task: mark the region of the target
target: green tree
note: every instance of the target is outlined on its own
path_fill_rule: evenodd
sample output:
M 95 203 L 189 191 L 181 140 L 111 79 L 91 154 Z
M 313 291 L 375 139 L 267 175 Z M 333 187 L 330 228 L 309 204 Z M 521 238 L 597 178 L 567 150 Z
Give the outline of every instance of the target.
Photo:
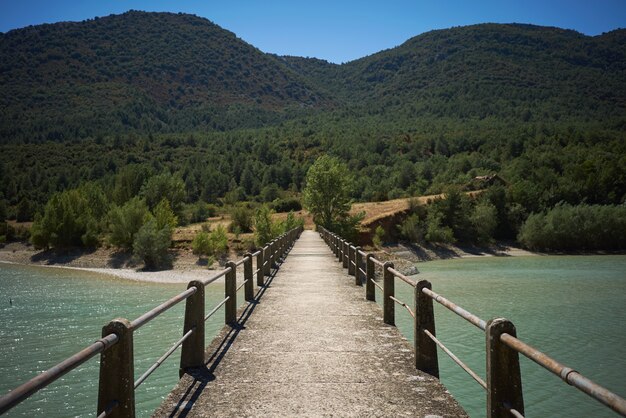
M 167 173 L 163 173 L 149 178 L 144 184 L 141 190 L 141 194 L 144 198 L 148 208 L 152 210 L 164 199 L 168 200 L 172 209 L 180 220 L 182 216 L 183 205 L 185 197 L 185 185 L 182 179 L 178 176 Z
M 476 204 L 471 214 L 470 219 L 476 233 L 476 240 L 481 243 L 488 243 L 493 241 L 493 236 L 498 224 L 498 215 L 496 207 L 488 201 L 481 201 Z
M 154 218 L 150 218 L 138 231 L 134 237 L 133 244 L 133 254 L 144 262 L 146 268 L 151 269 L 163 267 L 169 264 L 168 249 L 171 243 L 171 231 L 168 226 L 158 229 L 157 222 Z
M 348 213 L 351 207 L 350 196 L 352 181 L 346 165 L 336 158 L 325 155 L 317 159 L 309 169 L 306 176 L 306 186 L 303 192 L 304 205 L 313 215 L 315 222 L 331 230 L 336 230 L 338 225 L 342 223 L 349 217 Z
M 156 222 L 157 229 L 162 229 L 167 227 L 171 234 L 178 224 L 178 219 L 172 210 L 169 202 L 167 199 L 163 199 L 155 208 L 153 213 L 155 218 Z
M 234 232 L 236 227 L 239 231 L 239 233 L 247 233 L 252 231 L 253 223 L 253 214 L 251 209 L 242 204 L 233 207 L 231 211 L 231 215 L 232 221 L 229 227 L 230 232 Z
M 127 249 L 131 249 L 135 238 L 135 235 L 143 225 L 150 214 L 147 206 L 143 199 L 136 197 L 127 202 L 122 206 L 115 206 L 109 211 L 108 218 L 109 242 L 114 246 Z
M 271 218 L 272 212 L 266 205 L 262 205 L 262 206 L 258 208 L 255 217 L 255 241 L 258 246 L 264 246 L 275 238 L 276 229 L 273 222 Z

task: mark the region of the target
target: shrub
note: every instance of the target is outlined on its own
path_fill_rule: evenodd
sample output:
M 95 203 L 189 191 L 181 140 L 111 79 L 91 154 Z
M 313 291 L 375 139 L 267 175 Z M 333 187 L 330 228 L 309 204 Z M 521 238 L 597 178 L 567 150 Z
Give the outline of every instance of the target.
M 421 221 L 419 215 L 415 214 L 411 214 L 398 225 L 399 231 L 402 237 L 410 242 L 415 243 L 419 243 L 423 242 L 424 234 L 423 226 Z
M 282 232 L 287 232 L 295 228 L 300 227 L 304 227 L 304 218 L 300 217 L 295 217 L 293 211 L 290 211 L 287 216 L 282 226 Z
M 199 231 L 201 232 L 197 233 L 192 242 L 192 249 L 194 254 L 201 256 L 208 256 L 212 254 L 212 249 L 210 240 L 209 233 L 203 231 Z
M 430 242 L 443 243 L 452 243 L 455 241 L 453 232 L 451 228 L 446 226 L 442 226 L 442 216 L 436 212 L 432 212 L 428 214 L 427 220 L 426 237 L 425 235 L 426 240 Z
M 263 246 L 272 240 L 275 236 L 276 228 L 273 224 L 271 217 L 272 211 L 266 205 L 262 205 L 257 211 L 255 215 L 255 240 L 258 246 Z
M 493 236 L 498 224 L 497 210 L 495 206 L 487 200 L 476 204 L 470 216 L 470 220 L 476 232 L 476 240 L 481 243 L 487 243 L 493 241 Z
M 156 207 L 154 210 L 154 215 L 158 229 L 168 228 L 171 234 L 177 225 L 179 220 L 172 210 L 169 202 L 167 199 L 163 199 Z
M 253 221 L 253 215 L 251 210 L 246 207 L 242 205 L 238 205 L 232 209 L 231 214 L 232 221 L 229 227 L 230 232 L 234 232 L 237 227 L 240 233 L 247 233 L 252 231 Z
M 303 208 L 299 199 L 293 198 L 288 198 L 286 199 L 279 199 L 272 203 L 272 208 L 278 213 L 283 213 L 293 211 L 299 211 Z
M 120 207 L 115 205 L 109 213 L 108 217 L 109 241 L 114 246 L 128 249 L 132 248 L 135 236 L 144 223 L 149 214 L 148 208 L 143 200 L 135 197 Z
M 385 232 L 384 228 L 380 225 L 378 225 L 375 230 L 373 235 L 372 240 L 374 247 L 379 248 L 381 248 L 383 243 Z
M 210 233 L 209 238 L 211 244 L 213 255 L 220 257 L 225 255 L 228 251 L 228 239 L 227 235 L 226 230 L 222 225 L 218 225 L 216 229 Z
M 217 208 L 213 205 L 208 204 L 202 201 L 200 201 L 191 205 L 187 205 L 186 209 L 188 222 L 193 223 L 203 222 L 207 220 L 207 218 L 216 216 L 217 212 Z
M 139 230 L 134 238 L 133 247 L 133 254 L 144 262 L 146 268 L 150 269 L 162 267 L 169 264 L 169 260 L 167 251 L 171 243 L 171 230 L 167 226 L 161 229 L 157 228 L 157 221 L 154 219 L 149 219 Z

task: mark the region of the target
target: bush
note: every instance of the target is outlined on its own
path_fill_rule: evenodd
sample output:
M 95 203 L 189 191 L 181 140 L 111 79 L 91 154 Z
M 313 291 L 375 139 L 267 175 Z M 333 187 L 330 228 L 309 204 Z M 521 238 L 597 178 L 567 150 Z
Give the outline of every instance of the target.
M 154 219 L 149 219 L 139 230 L 134 238 L 133 247 L 133 254 L 144 262 L 146 268 L 150 269 L 163 267 L 169 264 L 169 259 L 167 251 L 171 243 L 171 231 L 167 226 L 161 229 L 157 228 L 157 221 Z
M 451 228 L 446 226 L 442 226 L 442 216 L 436 212 L 432 212 L 428 214 L 427 220 L 426 237 L 425 235 L 426 240 L 430 242 L 443 243 L 452 243 L 455 241 L 453 232 Z
M 208 232 L 201 231 L 197 233 L 192 242 L 192 249 L 194 254 L 201 256 L 207 256 L 212 255 L 213 252 Z
M 142 187 L 141 194 L 145 199 L 147 205 L 152 210 L 164 199 L 168 200 L 173 211 L 180 218 L 182 215 L 183 203 L 185 196 L 185 185 L 180 177 L 168 173 L 164 173 L 149 178 Z
M 263 246 L 274 239 L 276 235 L 276 228 L 272 221 L 271 217 L 272 211 L 266 205 L 262 205 L 257 211 L 255 215 L 255 240 L 258 246 Z
M 187 205 L 186 209 L 188 222 L 193 223 L 203 222 L 207 220 L 207 218 L 217 216 L 217 208 L 213 205 L 208 204 L 202 201 L 200 201 L 191 205 Z
M 418 214 L 411 214 L 398 225 L 399 232 L 403 238 L 410 242 L 415 243 L 422 243 L 424 238 L 424 232 L 422 223 Z
M 304 225 L 304 218 L 300 217 L 295 217 L 295 216 L 292 210 L 288 214 L 286 219 L 283 224 L 282 232 L 287 232 L 295 228 L 302 227 L 303 229 Z
M 272 203 L 272 208 L 278 213 L 283 213 L 293 211 L 299 211 L 303 208 L 299 199 L 293 198 L 288 198 L 286 199 L 279 199 Z
M 213 253 L 216 257 L 220 257 L 226 255 L 228 251 L 228 239 L 227 235 L 226 230 L 222 225 L 218 225 L 216 229 L 210 233 L 209 238 Z
M 109 213 L 108 217 L 109 241 L 114 246 L 128 249 L 132 248 L 136 234 L 142 226 L 149 215 L 148 208 L 143 200 L 135 197 L 123 205 L 122 207 L 114 206 Z
M 498 225 L 497 209 L 493 204 L 487 201 L 477 203 L 470 217 L 470 220 L 476 232 L 476 240 L 480 243 L 488 243 L 493 241 L 493 236 Z
M 246 207 L 242 205 L 238 205 L 232 209 L 231 214 L 232 221 L 229 227 L 229 232 L 234 232 L 237 227 L 240 233 L 247 233 L 252 231 L 253 221 L 253 214 L 251 210 Z
M 374 232 L 374 236 L 372 238 L 373 245 L 377 248 L 381 248 L 383 243 L 385 232 L 384 228 L 380 225 L 378 225 L 375 230 Z
M 163 199 L 156 207 L 154 210 L 154 215 L 158 229 L 168 228 L 171 234 L 174 230 L 178 223 L 178 219 L 172 210 L 169 202 L 167 199 Z

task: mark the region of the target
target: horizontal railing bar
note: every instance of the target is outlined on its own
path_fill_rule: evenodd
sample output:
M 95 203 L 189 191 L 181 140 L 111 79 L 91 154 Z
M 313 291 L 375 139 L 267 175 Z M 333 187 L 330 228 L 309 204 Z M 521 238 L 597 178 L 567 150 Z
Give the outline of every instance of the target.
M 97 418 L 104 418 L 110 414 L 113 410 L 115 408 L 119 405 L 119 402 L 115 400 L 113 401 L 112 401 L 106 406 L 105 410 L 98 415 Z
M 250 280 L 248 279 L 244 280 L 236 289 L 236 291 L 238 291 L 242 288 L 243 288 L 245 284 Z
M 350 245 L 349 244 L 349 248 L 353 250 L 356 250 L 356 246 Z
M 364 275 L 366 275 L 366 271 L 361 268 L 359 268 L 359 271 Z
M 45 387 L 91 358 L 107 349 L 118 342 L 119 338 L 116 334 L 111 333 L 95 342 L 67 359 L 31 379 L 0 398 L 0 414 L 2 414 L 15 406 L 36 392 Z
M 382 267 L 384 267 L 384 263 L 373 257 L 371 257 L 371 260 L 376 264 Z
M 261 270 L 262 269 L 258 268 L 254 271 L 253 275 L 257 275 Z
M 388 270 L 396 277 L 400 279 L 408 284 L 413 287 L 416 287 L 416 283 L 400 272 L 393 268 L 389 268 Z
M 526 418 L 520 412 L 515 409 L 508 407 L 505 403 L 505 408 L 516 418 Z
M 221 271 L 215 275 L 204 281 L 203 282 L 204 285 L 207 285 L 213 282 L 231 271 L 231 268 L 229 267 Z
M 411 316 L 414 318 L 415 318 L 415 314 L 414 313 L 407 304 L 396 298 L 392 296 L 389 296 L 393 301 L 406 308 Z
M 462 308 L 440 295 L 425 287 L 422 288 L 422 292 L 430 297 L 438 303 L 444 306 L 466 320 L 482 330 L 485 331 L 486 327 L 486 322 L 477 316 L 469 312 Z
M 562 364 L 531 346 L 516 338 L 507 333 L 502 333 L 499 339 L 510 348 L 522 354 L 526 357 L 558 376 L 566 383 L 573 386 L 617 412 L 626 417 L 626 400 L 582 375 L 578 372 Z
M 134 382 L 134 389 L 136 389 L 157 369 L 177 348 L 181 346 L 188 337 L 195 331 L 195 327 L 193 327 L 180 339 L 169 349 L 167 350 L 165 354 L 158 359 L 147 371 Z
M 358 253 L 359 254 L 364 257 L 368 256 L 367 255 L 367 253 L 361 250 L 359 250 Z
M 261 250 L 259 250 L 254 253 L 250 255 L 253 257 L 254 257 L 258 256 L 261 252 Z
M 429 331 L 426 329 L 422 329 L 423 332 L 444 351 L 451 359 L 465 371 L 481 386 L 486 390 L 487 386 L 483 379 L 482 379 L 472 370 L 456 356 L 439 340 Z
M 370 279 L 374 285 L 380 289 L 382 291 L 384 291 L 382 286 L 375 281 L 376 280 Z
M 246 260 L 247 257 L 244 257 L 244 258 L 240 260 L 235 262 L 235 265 L 238 266 L 242 265 Z
M 356 263 L 354 261 L 350 260 L 351 265 L 357 266 L 356 265 Z
M 263 264 L 263 266 L 267 265 L 269 262 L 267 259 Z
M 205 316 L 204 321 L 208 320 L 211 316 L 221 308 L 230 298 L 230 296 L 228 296 L 223 300 L 210 312 Z
M 194 294 L 197 290 L 196 286 L 192 286 L 185 291 L 179 294 L 151 310 L 145 313 L 136 319 L 131 322 L 130 326 L 133 331 L 138 329 L 162 313 Z

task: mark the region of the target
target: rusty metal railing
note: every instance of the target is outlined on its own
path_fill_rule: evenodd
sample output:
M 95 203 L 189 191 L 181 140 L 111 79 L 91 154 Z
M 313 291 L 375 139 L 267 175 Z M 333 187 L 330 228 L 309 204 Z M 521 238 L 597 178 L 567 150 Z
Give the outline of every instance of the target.
M 190 281 L 187 289 L 131 321 L 122 318 L 114 319 L 102 329 L 102 338 L 46 371 L 25 382 L 0 398 L 0 414 L 3 414 L 61 377 L 97 355 L 101 354 L 97 414 L 101 418 L 114 414 L 119 417 L 135 417 L 135 390 L 181 346 L 180 367 L 182 371 L 203 365 L 204 361 L 205 322 L 221 308 L 225 306 L 225 324 L 232 324 L 236 323 L 237 291 L 244 287 L 245 301 L 254 300 L 254 284 L 253 277 L 257 274 L 257 286 L 264 287 L 264 277 L 270 275 L 272 267 L 287 254 L 301 233 L 302 228 L 296 228 L 280 236 L 253 254 L 247 253 L 241 260 L 228 262 L 225 268 L 207 279 Z M 136 380 L 134 380 L 134 362 L 133 335 L 135 331 L 182 301 L 186 301 L 183 335 Z M 225 298 L 216 305 L 209 313 L 205 315 L 205 287 L 222 277 L 225 277 Z M 237 267 L 243 265 L 243 282 L 236 286 Z M 251 266 L 256 258 L 256 270 Z
M 376 301 L 376 287 L 383 293 L 383 321 L 390 325 L 395 325 L 395 304 L 403 306 L 414 319 L 414 331 L 415 367 L 434 376 L 439 377 L 437 346 L 487 391 L 487 414 L 488 418 L 510 416 L 523 417 L 524 409 L 521 374 L 519 364 L 519 353 L 559 377 L 566 383 L 576 388 L 626 418 L 626 400 L 550 357 L 517 338 L 514 324 L 503 318 L 494 318 L 487 322 L 433 291 L 430 283 L 424 280 L 416 282 L 395 269 L 393 263 L 380 261 L 371 253 L 366 253 L 318 224 L 320 235 L 350 274 L 355 276 L 357 285 L 366 284 L 365 295 L 367 301 Z M 486 333 L 486 366 L 487 378 L 486 382 L 462 361 L 436 337 L 433 301 L 438 303 Z M 394 283 L 396 278 L 412 287 L 414 291 L 413 309 L 406 303 L 395 297 L 395 287 Z M 377 267 L 382 268 L 383 285 L 378 284 L 375 279 Z

